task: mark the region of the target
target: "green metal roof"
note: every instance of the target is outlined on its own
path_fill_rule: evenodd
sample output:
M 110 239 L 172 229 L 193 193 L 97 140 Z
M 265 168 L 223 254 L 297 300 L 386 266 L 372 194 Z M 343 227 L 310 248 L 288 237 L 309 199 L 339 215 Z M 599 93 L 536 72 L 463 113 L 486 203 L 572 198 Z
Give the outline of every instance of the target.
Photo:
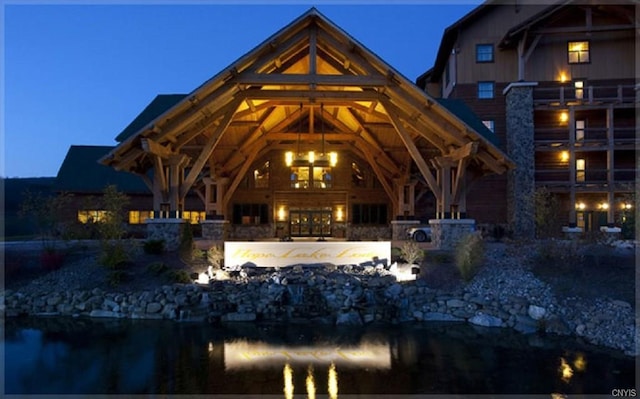
M 436 101 L 474 130 L 492 144 L 499 148 L 500 148 L 500 141 L 496 134 L 487 128 L 482 121 L 462 100 L 454 99 L 437 98 Z
M 69 150 L 58 172 L 54 188 L 59 191 L 74 192 L 101 193 L 107 185 L 116 185 L 119 191 L 130 194 L 137 193 L 151 194 L 149 190 L 140 177 L 128 172 L 118 171 L 112 168 L 98 163 L 98 160 L 115 147 L 108 146 L 90 146 L 72 145 Z
M 186 94 L 163 94 L 161 95 L 157 95 L 152 102 L 148 104 L 146 108 L 116 137 L 116 141 L 122 142 L 139 131 L 156 118 L 175 105 L 187 96 Z

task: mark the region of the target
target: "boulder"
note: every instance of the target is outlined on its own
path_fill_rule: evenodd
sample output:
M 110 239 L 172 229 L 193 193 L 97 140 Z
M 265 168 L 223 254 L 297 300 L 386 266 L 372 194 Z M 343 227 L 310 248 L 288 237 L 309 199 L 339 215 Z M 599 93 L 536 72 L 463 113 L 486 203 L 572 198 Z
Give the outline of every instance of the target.
M 542 307 L 534 305 L 529 305 L 528 310 L 528 315 L 534 320 L 539 320 L 543 318 L 546 314 L 546 309 Z
M 463 319 L 446 313 L 434 312 L 428 312 L 423 314 L 423 320 L 426 321 L 447 321 L 460 322 L 465 320 Z
M 468 320 L 472 324 L 485 327 L 502 327 L 504 323 L 503 324 L 503 320 L 497 317 L 489 315 L 480 312 Z
M 231 312 L 233 313 L 229 313 L 222 317 L 222 320 L 228 322 L 248 322 L 255 321 L 256 319 L 256 313 L 249 313 Z

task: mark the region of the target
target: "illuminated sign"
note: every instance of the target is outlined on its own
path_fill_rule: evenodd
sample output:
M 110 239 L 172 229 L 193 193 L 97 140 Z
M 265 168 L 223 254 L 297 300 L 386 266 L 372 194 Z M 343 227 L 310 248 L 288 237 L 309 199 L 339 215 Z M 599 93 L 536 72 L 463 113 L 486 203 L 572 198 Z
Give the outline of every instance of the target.
M 304 366 L 312 365 L 321 366 L 328 366 L 332 364 L 343 366 L 350 366 L 380 368 L 388 369 L 392 365 L 389 344 L 373 343 L 364 343 L 357 346 L 337 347 L 315 345 L 311 347 L 300 347 L 271 345 L 263 342 L 251 342 L 240 340 L 224 343 L 224 360 L 226 369 L 255 368 L 278 368 L 285 364 Z
M 225 266 L 232 266 L 242 265 L 249 262 L 261 267 L 280 267 L 299 264 L 331 263 L 335 265 L 358 264 L 374 261 L 388 264 L 391 256 L 391 241 L 380 241 L 332 242 L 328 241 L 316 242 L 224 242 Z

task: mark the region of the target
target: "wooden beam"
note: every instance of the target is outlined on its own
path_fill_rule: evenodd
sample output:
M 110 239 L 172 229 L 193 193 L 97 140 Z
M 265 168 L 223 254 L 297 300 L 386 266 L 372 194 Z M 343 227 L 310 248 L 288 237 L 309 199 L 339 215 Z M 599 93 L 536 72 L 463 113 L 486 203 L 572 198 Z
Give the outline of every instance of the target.
M 328 75 L 306 74 L 277 74 L 246 74 L 240 75 L 237 79 L 237 83 L 250 86 L 261 86 L 265 85 L 274 86 L 300 85 L 321 86 L 340 86 L 369 88 L 374 87 L 384 87 L 387 83 L 386 78 L 377 76 L 355 75 Z
M 375 91 L 370 90 L 362 91 L 317 90 L 267 90 L 252 88 L 242 91 L 239 96 L 243 99 L 272 100 L 287 100 L 297 102 L 305 100 L 310 101 L 336 101 L 342 104 L 346 101 L 367 101 L 378 100 L 381 96 Z
M 141 138 L 141 148 L 146 152 L 160 157 L 166 159 L 174 155 L 178 154 L 170 148 L 172 147 L 162 145 L 153 140 L 145 138 Z
M 255 161 L 260 151 L 252 151 L 249 155 L 238 172 L 237 173 L 228 189 L 225 194 L 222 203 L 222 209 L 226 209 L 229 202 L 235 191 L 254 161 Z
M 282 59 L 286 59 L 305 48 L 307 45 L 307 40 L 308 34 L 306 30 L 302 30 L 280 43 L 276 43 L 276 48 L 272 47 L 271 52 L 260 57 L 248 68 L 242 72 L 253 73 L 267 73 L 279 69 L 282 64 Z
M 312 25 L 309 29 L 309 74 L 313 76 L 317 76 L 317 59 L 316 61 L 317 53 L 317 25 Z M 312 84 L 316 84 L 313 81 Z
M 380 167 L 373 156 L 369 151 L 363 151 L 364 156 L 365 156 L 367 161 L 373 170 L 375 174 L 392 203 L 393 209 L 397 209 L 398 205 L 398 199 L 393 189 L 389 184 L 385 176 Z
M 474 141 L 475 142 L 470 142 L 459 148 L 449 151 L 445 156 L 449 158 L 453 161 L 457 161 L 461 159 L 475 155 L 478 151 L 479 143 Z
M 211 136 L 203 148 L 200 154 L 192 166 L 187 176 L 182 185 L 180 193 L 183 198 L 187 193 L 193 184 L 218 143 L 233 118 L 235 111 L 242 101 L 241 99 L 236 99 L 223 119 Z
M 420 153 L 417 147 L 413 141 L 409 133 L 406 131 L 398 117 L 389 110 L 393 107 L 386 100 L 382 100 L 382 103 L 395 129 L 408 151 L 431 190 L 433 191 L 437 198 L 441 198 L 441 190 L 435 178 L 431 172 L 426 162 Z

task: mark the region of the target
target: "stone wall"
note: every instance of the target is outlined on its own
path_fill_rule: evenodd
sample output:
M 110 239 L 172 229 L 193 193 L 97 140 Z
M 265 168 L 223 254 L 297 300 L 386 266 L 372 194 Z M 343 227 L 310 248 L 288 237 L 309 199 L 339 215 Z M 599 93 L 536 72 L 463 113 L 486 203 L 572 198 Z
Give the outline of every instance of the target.
M 258 225 L 231 225 L 230 230 L 230 238 L 236 240 L 241 240 L 245 241 L 254 240 L 258 240 L 270 238 L 275 238 L 275 233 L 274 226 L 270 224 L 262 224 Z
M 350 240 L 387 240 L 391 238 L 391 228 L 388 226 L 378 226 L 356 225 L 350 224 L 347 228 L 347 239 Z
M 434 248 L 444 250 L 450 250 L 454 249 L 459 241 L 465 236 L 475 231 L 475 220 L 471 219 L 431 219 L 429 222 L 431 229 L 431 234 L 432 244 Z
M 478 326 L 512 328 L 523 333 L 545 332 L 566 335 L 574 333 L 596 344 L 603 344 L 635 354 L 633 323 L 633 310 L 630 304 L 620 301 L 608 301 L 589 311 L 579 312 L 578 319 L 567 318 L 565 310 L 556 303 L 549 289 L 525 273 L 518 271 L 514 278 L 519 279 L 517 295 L 504 296 L 500 291 L 486 288 L 495 284 L 504 286 L 500 272 L 494 281 L 484 281 L 453 292 L 429 288 L 422 279 L 400 284 L 382 265 L 370 266 L 346 266 L 337 267 L 307 267 L 295 266 L 277 271 L 272 268 L 246 268 L 236 271 L 216 271 L 216 279 L 206 285 L 186 284 L 169 285 L 146 291 L 121 293 L 107 292 L 97 288 L 90 291 L 45 292 L 26 294 L 8 291 L 0 294 L 0 314 L 6 317 L 15 317 L 23 315 L 41 316 L 95 317 L 142 319 L 165 319 L 181 321 L 235 322 L 304 320 L 315 323 L 359 325 L 374 322 L 395 323 L 413 321 L 438 321 L 467 322 Z
M 165 249 L 168 251 L 174 251 L 179 248 L 184 228 L 187 223 L 184 219 L 147 219 L 146 223 L 147 229 L 147 239 L 152 240 L 163 240 Z
M 202 229 L 202 238 L 207 240 L 218 241 L 223 241 L 229 238 L 229 234 L 230 226 L 230 222 L 225 220 L 205 220 L 200 222 Z
M 507 182 L 507 220 L 515 238 L 535 238 L 535 210 L 533 198 L 535 191 L 535 161 L 533 103 L 533 87 L 538 83 L 524 82 L 510 84 L 503 92 L 506 96 L 506 118 L 507 154 L 516 164 L 516 169 L 508 171 Z

